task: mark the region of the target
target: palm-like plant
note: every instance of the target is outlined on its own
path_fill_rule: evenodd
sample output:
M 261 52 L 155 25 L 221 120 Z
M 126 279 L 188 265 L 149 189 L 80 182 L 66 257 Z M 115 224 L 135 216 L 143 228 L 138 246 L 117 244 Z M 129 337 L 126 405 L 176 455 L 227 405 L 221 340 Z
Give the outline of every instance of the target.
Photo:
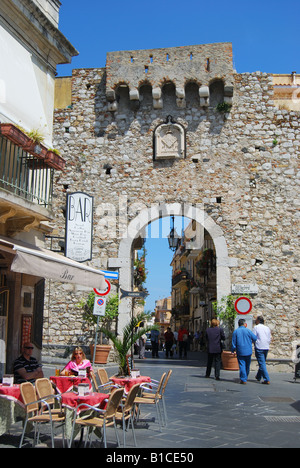
M 131 318 L 130 322 L 123 328 L 123 333 L 120 339 L 115 333 L 108 329 L 104 328 L 105 327 L 100 328 L 100 332 L 104 333 L 108 339 L 112 341 L 117 354 L 117 356 L 119 367 L 119 375 L 128 375 L 128 373 L 126 357 L 134 344 L 141 336 L 153 329 L 158 329 L 157 325 L 151 325 L 140 328 L 139 323 L 145 321 L 147 316 L 143 312 L 135 317 Z

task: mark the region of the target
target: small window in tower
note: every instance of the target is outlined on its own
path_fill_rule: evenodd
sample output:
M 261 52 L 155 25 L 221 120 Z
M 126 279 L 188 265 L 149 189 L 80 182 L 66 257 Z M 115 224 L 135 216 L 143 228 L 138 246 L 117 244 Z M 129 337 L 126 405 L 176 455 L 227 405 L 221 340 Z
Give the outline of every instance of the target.
M 148 73 L 149 69 L 149 67 L 147 66 L 145 66 L 145 73 Z
M 166 55 L 166 61 L 169 62 L 170 57 L 168 53 Z
M 154 56 L 150 55 L 150 63 L 153 63 L 153 57 Z
M 209 73 L 210 69 L 210 60 L 211 59 L 207 58 L 206 63 L 206 68 L 205 66 L 206 71 L 208 71 Z
M 193 60 L 193 53 L 190 53 L 190 60 Z

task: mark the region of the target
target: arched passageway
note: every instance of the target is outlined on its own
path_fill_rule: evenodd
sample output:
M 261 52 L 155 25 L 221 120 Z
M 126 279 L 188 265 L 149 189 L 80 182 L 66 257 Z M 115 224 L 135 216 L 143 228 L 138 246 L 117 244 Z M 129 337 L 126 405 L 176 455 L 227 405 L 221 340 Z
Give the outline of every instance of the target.
M 185 204 L 175 203 L 173 204 L 159 203 L 147 208 L 142 209 L 136 217 L 129 223 L 126 231 L 121 239 L 119 247 L 118 258 L 113 258 L 109 260 L 109 266 L 115 268 L 119 268 L 119 279 L 120 289 L 131 291 L 133 282 L 133 243 L 144 231 L 147 226 L 152 222 L 160 218 L 175 216 L 182 216 L 202 225 L 209 234 L 214 243 L 216 254 L 216 281 L 217 299 L 229 294 L 231 290 L 230 267 L 227 244 L 222 230 L 208 214 L 204 210 L 199 207 L 184 203 Z M 128 322 L 131 313 L 132 299 L 126 297 L 121 300 L 119 308 L 119 322 L 118 331 L 121 334 L 124 327 Z

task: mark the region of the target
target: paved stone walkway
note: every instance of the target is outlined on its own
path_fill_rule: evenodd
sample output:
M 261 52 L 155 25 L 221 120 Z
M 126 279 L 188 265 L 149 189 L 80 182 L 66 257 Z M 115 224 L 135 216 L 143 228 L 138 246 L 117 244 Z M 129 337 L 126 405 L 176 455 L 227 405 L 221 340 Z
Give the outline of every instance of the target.
M 205 378 L 205 370 L 206 354 L 190 352 L 187 360 L 165 359 L 162 352 L 159 359 L 151 359 L 151 353 L 146 353 L 148 359 L 141 361 L 136 359 L 135 363 L 143 375 L 149 375 L 155 379 L 159 379 L 162 373 L 172 368 L 173 372 L 166 391 L 166 401 L 168 416 L 168 424 L 160 433 L 155 409 L 150 406 L 142 409 L 141 419 L 136 428 L 138 447 L 153 449 L 174 449 L 179 450 L 201 448 L 300 448 L 300 381 L 294 382 L 292 374 L 275 373 L 271 375 L 271 385 L 267 386 L 258 383 L 255 379 L 255 373 L 251 373 L 248 385 L 239 385 L 238 372 L 221 371 L 221 381 Z M 10 434 L 0 437 L 0 447 L 17 447 L 20 435 L 21 424 L 19 423 L 12 427 Z M 108 434 L 109 447 L 116 447 L 114 432 L 111 428 Z M 55 367 L 47 364 L 44 368 L 46 376 L 52 375 Z M 127 440 L 128 448 L 134 448 L 131 432 L 129 430 Z M 110 376 L 118 369 L 110 365 L 107 369 Z M 40 446 L 49 447 L 49 442 L 46 438 Z M 57 440 L 58 447 L 62 441 Z M 100 446 L 98 441 L 95 446 Z

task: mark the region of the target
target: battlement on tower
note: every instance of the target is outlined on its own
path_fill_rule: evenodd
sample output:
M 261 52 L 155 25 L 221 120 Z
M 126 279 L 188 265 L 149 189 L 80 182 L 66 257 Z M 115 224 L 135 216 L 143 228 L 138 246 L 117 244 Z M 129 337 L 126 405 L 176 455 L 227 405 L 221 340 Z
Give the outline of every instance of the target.
M 210 44 L 158 49 L 110 52 L 107 56 L 106 71 L 107 75 L 106 88 L 106 96 L 109 103 L 109 111 L 117 111 L 117 94 L 119 87 L 129 87 L 129 100 L 137 103 L 137 107 L 140 99 L 140 87 L 147 85 L 152 87 L 153 108 L 163 108 L 162 89 L 164 85 L 171 83 L 175 86 L 177 102 L 177 107 L 185 108 L 185 89 L 188 84 L 195 83 L 199 88 L 199 100 L 202 107 L 209 107 L 210 85 L 216 81 L 221 81 L 224 87 L 224 101 L 231 104 L 233 93 L 233 77 L 234 73 L 232 59 L 232 43 L 226 43 Z

